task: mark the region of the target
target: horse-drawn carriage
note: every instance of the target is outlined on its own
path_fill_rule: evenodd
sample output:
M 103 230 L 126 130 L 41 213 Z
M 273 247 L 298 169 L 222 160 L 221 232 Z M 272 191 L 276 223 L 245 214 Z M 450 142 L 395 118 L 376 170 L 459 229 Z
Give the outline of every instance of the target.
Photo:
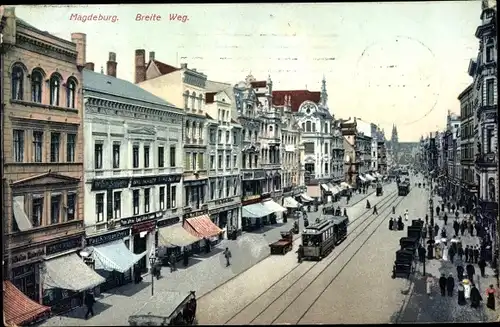
M 130 315 L 128 321 L 130 326 L 167 326 L 196 325 L 196 308 L 197 304 L 194 290 L 190 292 L 168 291 L 158 291 L 145 303 L 138 303 L 139 308 L 134 314 Z
M 393 278 L 402 276 L 408 279 L 410 275 L 415 269 L 415 263 L 414 259 L 417 251 L 419 242 L 419 238 L 415 237 L 402 237 L 400 240 L 400 249 L 396 253 L 396 259 L 394 263 L 393 270 Z
M 292 250 L 293 246 L 293 229 L 289 231 L 283 231 L 279 234 L 281 234 L 281 239 L 273 243 L 269 244 L 271 254 L 280 254 L 284 255 L 288 252 Z

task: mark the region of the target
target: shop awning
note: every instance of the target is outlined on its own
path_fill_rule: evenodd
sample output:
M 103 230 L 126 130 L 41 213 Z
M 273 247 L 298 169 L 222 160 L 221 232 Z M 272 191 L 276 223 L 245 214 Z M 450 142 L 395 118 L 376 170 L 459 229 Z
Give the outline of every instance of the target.
M 34 301 L 29 298 L 12 284 L 10 281 L 3 281 L 3 306 L 4 320 L 7 325 L 16 325 L 18 326 L 31 323 L 35 321 L 43 315 L 50 312 L 50 307 L 44 306 Z
M 273 213 L 273 212 L 266 207 L 264 206 L 260 203 L 254 203 L 256 204 L 252 204 L 244 206 L 243 205 L 242 212 L 242 217 L 247 218 L 261 218 L 269 215 Z
M 201 216 L 190 218 L 186 220 L 183 226 L 188 232 L 195 236 L 199 238 L 205 238 L 203 237 L 210 238 L 216 236 L 223 232 L 218 226 L 214 224 L 208 215 L 201 215 Z
M 352 186 L 345 182 L 341 182 L 340 185 L 343 189 L 348 189 L 352 188 Z
M 123 240 L 118 240 L 118 241 L 107 243 L 94 247 L 92 254 L 95 261 L 95 268 L 110 271 L 117 271 L 121 273 L 125 273 L 130 269 L 141 259 L 146 255 L 146 251 L 140 254 L 135 254 L 128 249 Z
M 327 184 L 329 188 L 332 193 L 332 195 L 335 195 L 339 193 L 341 191 L 337 189 L 332 183 L 329 183 Z
M 290 197 L 285 197 L 284 200 L 284 207 L 289 208 L 299 208 L 301 206 L 299 202 L 297 202 L 294 198 Z
M 376 172 L 374 173 L 375 177 L 380 178 L 382 178 L 382 175 L 380 173 Z
M 359 176 L 358 174 L 359 179 L 363 182 L 366 182 L 367 181 L 364 176 L 360 174 Z
M 190 245 L 200 240 L 200 238 L 196 237 L 183 228 L 181 224 L 165 227 L 158 229 L 158 238 L 159 246 L 174 247 L 181 247 Z
M 81 258 L 75 253 L 48 260 L 44 262 L 43 283 L 44 289 L 61 289 L 70 290 L 75 292 L 79 292 L 93 288 L 105 282 L 105 279 L 85 264 Z
M 338 193 L 342 192 L 342 188 L 338 185 L 333 185 L 334 190 L 335 188 L 336 193 Z
M 301 197 L 304 202 L 312 202 L 315 200 L 308 195 L 309 194 L 304 193 L 303 194 L 302 192 Z M 309 189 L 309 186 L 308 187 Z
M 262 202 L 262 205 L 274 213 L 278 213 L 287 211 L 287 209 L 283 207 L 274 201 L 272 200 L 267 200 Z
M 312 186 L 307 186 L 307 195 L 311 198 L 321 198 L 321 192 L 319 186 L 311 185 Z M 310 201 L 314 201 L 312 200 L 307 200 Z
M 376 179 L 374 177 L 369 174 L 365 174 L 365 178 L 369 181 L 375 181 Z
M 321 184 L 321 187 L 324 191 L 329 192 L 331 191 L 327 184 Z

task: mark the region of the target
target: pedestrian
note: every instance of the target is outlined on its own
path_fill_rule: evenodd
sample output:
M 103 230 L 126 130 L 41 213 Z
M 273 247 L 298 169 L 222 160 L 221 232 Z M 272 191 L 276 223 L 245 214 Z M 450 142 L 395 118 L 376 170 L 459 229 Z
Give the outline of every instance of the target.
M 444 225 L 447 225 L 448 217 L 446 213 L 445 213 L 443 217 L 444 223 Z
M 344 208 L 343 213 L 344 217 L 348 217 L 346 208 Z
M 475 284 L 472 284 L 471 287 L 470 295 L 471 307 L 476 308 L 478 308 L 480 305 L 481 300 L 482 302 L 482 298 L 479 291 L 475 286 Z
M 462 247 L 463 246 L 458 246 L 457 244 L 458 249 L 457 250 L 457 254 L 460 260 L 461 262 L 462 260 L 464 255 L 464 251 Z
M 430 296 L 432 291 L 432 287 L 434 284 L 434 280 L 430 273 L 429 275 L 428 273 L 426 281 L 426 294 Z
M 379 215 L 378 214 L 378 213 L 376 205 L 374 205 L 373 210 L 373 214 Z
M 461 225 L 460 223 L 460 228 L 461 236 L 465 236 L 464 235 L 466 228 L 465 221 L 462 221 Z
M 440 208 L 438 205 L 436 208 L 436 215 L 439 216 L 440 212 Z
M 480 253 L 478 246 L 476 246 L 478 245 L 474 246 L 473 253 L 473 258 L 474 258 L 473 262 L 477 264 L 479 260 L 479 251 Z
M 429 220 L 428 214 L 426 214 L 425 219 L 426 226 L 428 224 L 428 220 Z
M 460 282 L 464 279 L 463 276 L 464 278 L 463 272 L 464 274 L 464 269 L 462 265 L 460 264 L 459 264 L 456 269 L 457 269 L 457 277 L 459 282 L 460 280 Z
M 427 234 L 428 228 L 427 224 L 426 224 L 423 229 L 422 232 L 422 238 L 425 239 L 427 238 Z
M 453 277 L 451 273 L 447 279 L 446 288 L 447 286 L 447 293 L 449 297 L 453 296 L 453 293 L 455 282 Z
M 459 217 L 459 211 L 457 211 L 459 210 L 455 211 L 455 216 L 457 220 Z
M 434 235 L 436 235 L 436 236 L 440 234 L 438 234 L 439 230 L 439 227 L 437 223 L 434 225 Z
M 366 209 L 371 209 L 371 205 L 368 199 L 366 202 Z
M 392 208 L 392 214 L 395 214 L 396 212 L 396 208 L 394 205 Z
M 135 264 L 133 269 L 134 273 L 134 280 L 135 284 L 137 284 L 141 282 L 143 278 L 142 279 L 141 273 L 141 269 L 138 264 Z
M 394 226 L 394 218 L 391 217 L 389 221 L 389 230 L 392 230 Z
M 474 229 L 473 225 L 469 220 L 468 228 L 470 236 L 474 236 Z
M 460 226 L 458 222 L 459 221 L 455 219 L 453 223 L 453 228 L 455 232 L 455 236 L 456 234 L 458 237 Z
M 448 250 L 448 256 L 450 259 L 451 263 L 454 263 L 454 258 L 456 253 L 455 250 L 454 246 L 450 246 L 450 248 Z
M 408 221 L 408 217 L 409 213 L 408 214 L 408 209 L 406 209 L 404 214 L 405 218 L 405 221 Z
M 189 254 L 186 248 L 185 250 L 184 248 L 183 253 L 183 261 L 184 267 L 187 267 L 189 263 Z
M 444 212 L 445 210 L 445 205 L 443 201 L 441 204 L 441 211 Z
M 205 247 L 205 251 L 207 254 L 210 253 L 211 249 L 211 245 L 209 240 L 207 238 L 203 238 Z
M 454 212 L 456 208 L 455 204 L 452 204 L 451 207 L 451 211 Z
M 446 278 L 444 273 L 442 273 L 440 278 L 439 281 L 439 285 L 442 297 L 443 296 L 447 295 L 446 294 L 447 278 Z
M 449 213 L 451 209 L 451 205 L 448 201 L 447 206 L 448 211 Z
M 87 320 L 90 313 L 94 318 L 94 312 L 93 307 L 96 302 L 95 298 L 92 291 L 90 291 L 92 290 L 88 291 L 85 297 L 85 304 L 87 307 L 87 311 L 85 315 L 85 319 Z
M 469 263 L 466 267 L 467 276 L 471 283 L 473 283 L 474 273 L 475 275 L 475 269 L 473 265 Z
M 486 291 L 487 301 L 487 307 L 492 310 L 494 311 L 495 309 L 495 294 L 496 292 L 493 286 L 493 284 L 492 283 Z
M 230 259 L 232 255 L 229 249 L 228 248 L 227 246 L 226 249 L 224 251 L 224 256 L 226 260 L 226 267 L 229 267 L 230 265 Z
M 487 265 L 485 260 L 484 257 L 480 257 L 482 258 L 478 261 L 479 270 L 480 268 L 481 277 L 485 278 L 486 277 L 485 273 L 485 269 L 486 265 Z
M 425 257 L 426 251 L 424 247 L 420 244 L 418 250 L 419 261 L 423 263 L 425 261 Z
M 173 272 L 176 270 L 176 263 L 177 259 L 175 254 L 173 251 L 170 255 L 169 259 L 170 267 L 170 271 Z
M 469 263 L 467 262 L 469 262 L 470 250 L 469 245 L 467 245 L 464 252 L 465 256 L 465 262 Z
M 465 305 L 467 303 L 465 297 L 465 290 L 464 286 L 462 282 L 459 282 L 458 289 L 458 304 L 461 305 Z

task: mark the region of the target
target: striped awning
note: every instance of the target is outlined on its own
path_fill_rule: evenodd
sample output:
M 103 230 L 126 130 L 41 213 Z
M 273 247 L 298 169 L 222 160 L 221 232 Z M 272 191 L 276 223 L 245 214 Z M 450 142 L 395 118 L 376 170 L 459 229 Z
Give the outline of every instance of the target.
M 208 215 L 199 215 L 201 216 L 186 219 L 183 226 L 186 230 L 194 236 L 200 238 L 210 238 L 218 235 L 223 232 L 218 226 L 214 224 Z
M 3 281 L 3 304 L 4 322 L 8 325 L 17 325 L 18 326 L 31 323 L 35 321 L 45 314 L 49 313 L 51 309 L 34 301 L 29 298 L 12 284 L 10 281 Z

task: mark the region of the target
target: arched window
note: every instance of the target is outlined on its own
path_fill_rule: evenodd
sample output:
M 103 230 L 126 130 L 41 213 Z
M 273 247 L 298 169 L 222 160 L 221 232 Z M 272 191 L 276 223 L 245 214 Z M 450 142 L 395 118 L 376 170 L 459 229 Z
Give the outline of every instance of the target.
M 187 109 L 188 109 L 188 104 L 189 94 L 189 90 L 188 92 L 187 89 L 183 95 L 184 99 L 184 108 Z
M 40 71 L 36 70 L 34 70 L 31 75 L 31 94 L 32 94 L 31 98 L 32 101 L 38 103 L 42 103 L 42 87 L 43 75 Z
M 69 79 L 67 82 L 66 89 L 66 106 L 69 108 L 75 108 L 75 103 L 76 87 L 76 83 L 73 79 Z
M 197 124 L 198 123 L 194 122 L 192 123 L 191 136 L 192 139 L 196 139 L 197 128 Z
M 310 121 L 306 121 L 306 127 L 305 131 L 307 132 L 311 132 L 311 123 Z
M 24 82 L 24 71 L 22 67 L 18 66 L 14 66 L 12 70 L 12 99 L 15 100 L 23 100 L 23 96 L 24 90 L 23 86 Z
M 190 138 L 190 122 L 188 121 L 186 121 L 185 135 L 186 139 Z
M 195 106 L 196 94 L 195 92 L 192 93 L 191 104 L 191 109 L 194 110 L 195 110 Z
M 202 140 L 204 139 L 203 134 L 204 134 L 203 131 L 204 127 L 202 123 L 200 123 L 198 129 L 199 127 L 199 139 Z
M 202 94 L 200 94 L 198 100 L 198 110 L 202 110 L 202 106 L 203 98 Z
M 55 106 L 59 106 L 60 86 L 61 80 L 59 76 L 55 74 L 51 76 L 50 81 L 50 105 Z

